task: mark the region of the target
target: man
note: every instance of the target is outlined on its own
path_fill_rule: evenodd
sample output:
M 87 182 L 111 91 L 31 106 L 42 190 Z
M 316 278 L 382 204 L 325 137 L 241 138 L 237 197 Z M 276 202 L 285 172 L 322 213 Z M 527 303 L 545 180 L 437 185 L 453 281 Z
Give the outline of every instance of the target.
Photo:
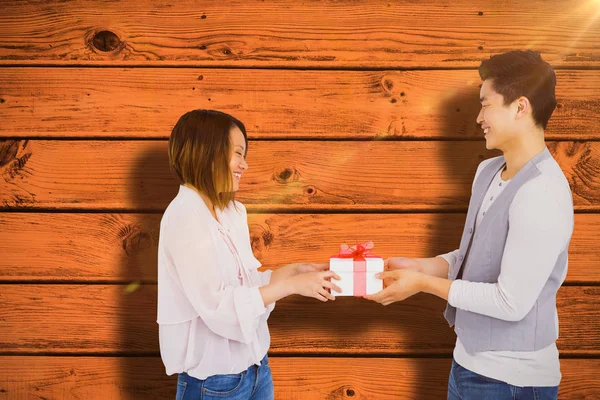
M 390 278 L 394 281 L 380 292 L 367 298 L 386 305 L 420 292 L 433 294 L 449 301 L 444 316 L 454 326 L 457 338 L 448 388 L 448 399 L 556 399 L 561 376 L 556 340 L 558 336 L 558 318 L 556 308 L 556 292 L 566 277 L 568 256 L 567 251 L 573 228 L 573 209 L 571 192 L 566 178 L 545 145 L 544 130 L 556 105 L 555 94 L 556 77 L 552 68 L 534 51 L 513 51 L 495 56 L 482 62 L 479 73 L 483 81 L 480 92 L 481 110 L 476 120 L 484 131 L 487 149 L 500 149 L 504 155 L 483 161 L 479 166 L 474 179 L 467 217 L 459 249 L 433 258 L 422 259 L 392 258 L 387 261 L 390 271 L 379 274 L 381 278 Z

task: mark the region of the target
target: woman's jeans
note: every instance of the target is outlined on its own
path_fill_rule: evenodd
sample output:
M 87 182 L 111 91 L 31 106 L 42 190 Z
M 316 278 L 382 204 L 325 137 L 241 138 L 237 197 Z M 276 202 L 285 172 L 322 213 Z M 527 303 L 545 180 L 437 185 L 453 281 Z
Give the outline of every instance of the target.
M 176 400 L 207 400 L 220 399 L 245 400 L 249 399 L 258 400 L 274 400 L 274 390 L 271 372 L 268 362 L 268 358 L 266 355 L 261 361 L 260 366 L 254 365 L 250 366 L 247 370 L 237 374 L 218 375 L 210 376 L 204 380 L 200 380 L 183 373 L 179 374 L 178 377 Z

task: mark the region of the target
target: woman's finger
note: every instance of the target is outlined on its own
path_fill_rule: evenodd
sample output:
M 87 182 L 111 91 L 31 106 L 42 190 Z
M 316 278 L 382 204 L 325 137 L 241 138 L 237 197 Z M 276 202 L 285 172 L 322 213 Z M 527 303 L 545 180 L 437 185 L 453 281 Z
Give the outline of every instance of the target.
M 312 263 L 311 266 L 315 271 L 325 271 L 329 270 L 329 264 L 327 263 Z
M 327 302 L 327 298 L 326 298 L 322 295 L 320 293 L 316 293 L 314 297 L 319 300 L 323 302 Z
M 326 282 L 322 285 L 327 288 L 335 290 L 336 292 L 341 293 L 342 291 L 342 290 L 339 286 L 334 283 L 329 281 L 324 281 Z
M 325 289 L 323 288 L 322 287 L 319 291 L 319 294 L 323 295 L 325 297 L 330 300 L 335 300 L 335 296 L 334 296 Z
M 322 277 L 325 278 L 333 278 L 337 280 L 338 280 L 342 279 L 333 271 L 327 270 L 329 271 L 324 271 Z

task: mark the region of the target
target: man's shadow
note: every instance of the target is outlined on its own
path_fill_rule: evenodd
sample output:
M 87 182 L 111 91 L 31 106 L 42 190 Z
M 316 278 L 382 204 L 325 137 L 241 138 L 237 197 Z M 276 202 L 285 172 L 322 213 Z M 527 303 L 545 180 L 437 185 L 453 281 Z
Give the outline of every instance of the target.
M 339 355 L 340 350 L 347 357 L 393 358 L 398 357 L 410 359 L 410 371 L 394 371 L 399 376 L 404 376 L 413 386 L 404 393 L 411 393 L 409 398 L 421 400 L 445 398 L 453 350 L 456 336 L 443 317 L 446 302 L 436 297 L 425 294 L 419 294 L 404 301 L 386 307 L 358 298 L 338 297 L 335 302 L 321 303 L 311 299 L 296 297 L 279 302 L 270 320 L 275 342 L 270 350 L 277 354 L 285 354 L 288 348 L 306 349 L 326 357 Z M 481 129 L 475 121 L 480 108 L 478 85 L 465 85 L 448 97 L 436 112 L 444 122 L 440 129 L 441 136 L 452 139 L 437 141 L 439 151 L 436 162 L 441 163 L 445 178 L 457 188 L 456 193 L 439 201 L 448 209 L 428 215 L 428 235 L 424 254 L 396 254 L 400 256 L 432 257 L 458 248 L 471 192 L 471 184 L 478 164 L 484 159 L 496 155 L 486 151 Z M 253 245 L 265 248 L 262 236 L 259 231 L 252 237 Z M 346 394 L 360 392 L 360 388 L 346 387 L 334 391 Z M 333 352 L 326 338 L 333 338 L 340 344 Z M 352 230 L 352 222 L 347 222 L 348 229 Z

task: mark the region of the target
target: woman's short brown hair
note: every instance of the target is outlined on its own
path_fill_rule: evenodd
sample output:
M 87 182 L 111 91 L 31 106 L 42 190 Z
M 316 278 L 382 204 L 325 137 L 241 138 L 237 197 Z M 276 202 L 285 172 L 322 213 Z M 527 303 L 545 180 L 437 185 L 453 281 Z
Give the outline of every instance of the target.
M 233 179 L 229 164 L 231 155 L 230 130 L 237 126 L 243 134 L 246 142 L 246 153 L 248 147 L 246 130 L 244 125 L 237 119 L 225 113 L 212 110 L 194 110 L 182 115 L 174 127 L 170 136 L 168 150 L 170 167 L 177 177 L 180 183 L 191 185 L 210 199 L 215 207 L 223 209 L 234 199 L 233 184 Z

